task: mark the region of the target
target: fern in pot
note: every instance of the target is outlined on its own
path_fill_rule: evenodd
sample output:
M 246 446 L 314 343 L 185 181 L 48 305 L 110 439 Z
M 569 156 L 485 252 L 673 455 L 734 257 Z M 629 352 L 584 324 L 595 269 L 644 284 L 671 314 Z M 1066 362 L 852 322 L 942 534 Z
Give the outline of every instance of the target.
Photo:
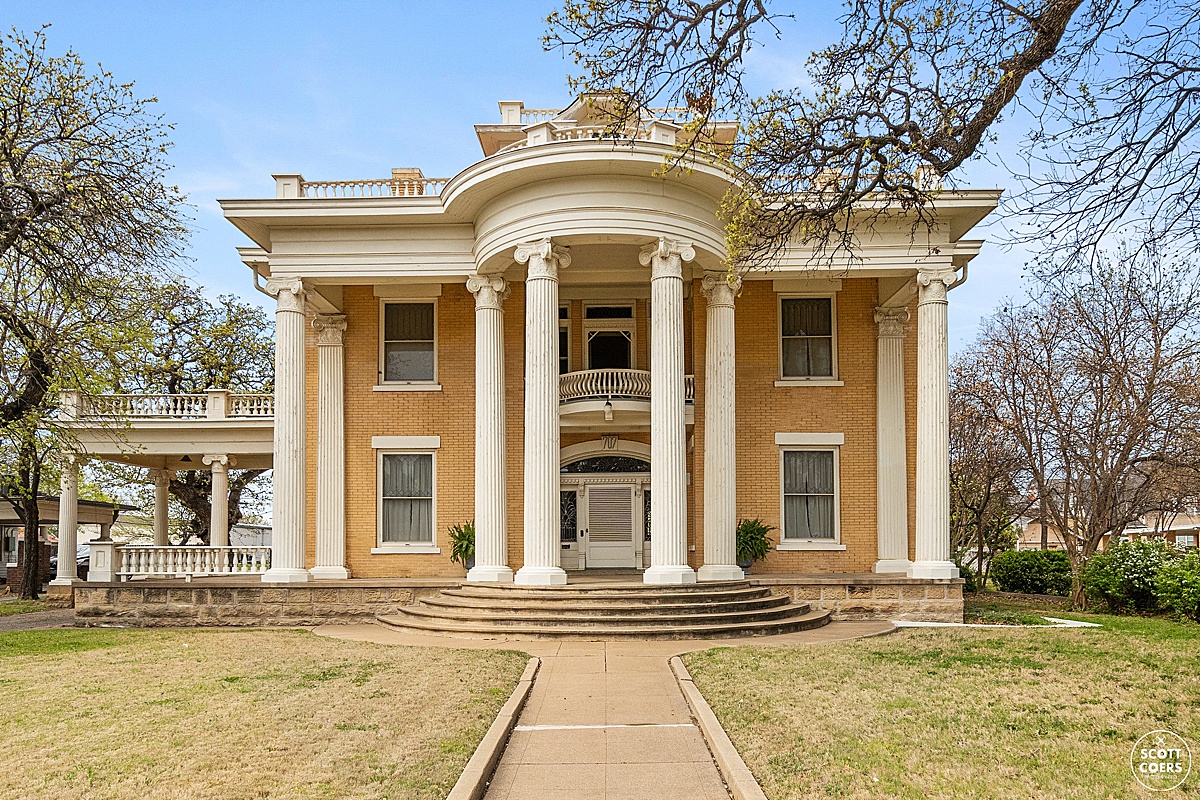
M 448 530 L 451 547 L 450 556 L 451 561 L 459 563 L 468 571 L 475 566 L 475 528 L 473 520 L 463 523 L 450 526 Z
M 737 565 L 745 571 L 749 569 L 753 562 L 765 558 L 772 548 L 773 542 L 769 534 L 777 528 L 768 525 L 758 518 L 739 520 L 736 530 L 736 551 Z

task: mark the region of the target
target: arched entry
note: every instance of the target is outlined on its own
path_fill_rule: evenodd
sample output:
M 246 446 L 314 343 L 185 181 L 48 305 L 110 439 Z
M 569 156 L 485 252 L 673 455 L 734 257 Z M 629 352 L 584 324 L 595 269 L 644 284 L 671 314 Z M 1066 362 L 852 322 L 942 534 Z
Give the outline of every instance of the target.
M 649 444 L 607 437 L 562 448 L 560 461 L 562 562 L 563 569 L 606 568 L 642 568 L 648 556 L 650 480 Z

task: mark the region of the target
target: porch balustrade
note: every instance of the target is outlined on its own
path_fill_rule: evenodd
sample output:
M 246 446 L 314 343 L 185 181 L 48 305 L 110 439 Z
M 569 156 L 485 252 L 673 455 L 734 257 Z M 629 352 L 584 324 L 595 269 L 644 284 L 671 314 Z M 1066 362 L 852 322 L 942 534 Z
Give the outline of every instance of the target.
M 576 400 L 607 399 L 632 399 L 649 401 L 651 396 L 651 373 L 647 371 L 626 369 L 604 369 L 571 372 L 559 376 L 560 403 Z M 685 402 L 694 402 L 694 376 L 685 374 Z
M 272 418 L 274 414 L 274 396 L 266 393 L 236 394 L 216 390 L 203 394 L 115 394 L 88 396 L 81 395 L 73 402 L 64 402 L 64 407 L 78 419 L 117 420 L 142 419 L 179 419 Z M 214 393 L 223 396 L 218 400 L 213 398 Z
M 117 546 L 115 550 L 116 575 L 123 580 L 132 577 L 191 577 L 212 575 L 253 574 L 263 574 L 269 569 L 271 550 L 270 546 L 233 546 L 221 547 L 199 546 Z

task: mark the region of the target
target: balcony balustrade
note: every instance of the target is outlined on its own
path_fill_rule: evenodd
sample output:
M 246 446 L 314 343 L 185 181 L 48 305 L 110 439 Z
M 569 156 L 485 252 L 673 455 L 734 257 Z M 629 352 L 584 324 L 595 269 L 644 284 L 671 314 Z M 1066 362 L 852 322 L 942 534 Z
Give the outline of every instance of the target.
M 79 420 L 185 420 L 270 419 L 274 417 L 274 395 L 266 393 L 233 393 L 226 390 L 211 390 L 202 394 L 122 394 L 88 395 L 78 392 L 66 392 L 63 396 L 61 406 L 67 418 Z
M 560 404 L 578 400 L 604 400 L 621 399 L 649 401 L 651 393 L 651 375 L 649 371 L 626 369 L 603 369 L 571 372 L 560 375 L 559 382 Z M 694 375 L 685 375 L 685 402 L 694 403 Z

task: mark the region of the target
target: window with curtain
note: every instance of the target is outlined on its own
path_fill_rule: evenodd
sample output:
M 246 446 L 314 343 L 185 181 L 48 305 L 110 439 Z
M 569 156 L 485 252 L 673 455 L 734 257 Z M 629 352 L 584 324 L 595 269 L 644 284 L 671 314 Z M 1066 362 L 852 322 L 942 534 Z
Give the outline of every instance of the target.
M 785 298 L 780 301 L 781 326 L 782 378 L 833 377 L 833 298 L 820 298 Z
M 835 506 L 835 453 L 831 450 L 792 450 L 783 452 L 783 477 L 784 513 L 783 536 L 784 540 L 835 540 L 837 536 Z
M 381 543 L 414 543 L 431 544 L 433 540 L 433 455 L 428 453 L 383 453 L 382 457 Z
M 435 319 L 434 302 L 420 303 L 386 303 L 384 307 L 383 365 L 384 381 L 418 382 L 435 380 Z

